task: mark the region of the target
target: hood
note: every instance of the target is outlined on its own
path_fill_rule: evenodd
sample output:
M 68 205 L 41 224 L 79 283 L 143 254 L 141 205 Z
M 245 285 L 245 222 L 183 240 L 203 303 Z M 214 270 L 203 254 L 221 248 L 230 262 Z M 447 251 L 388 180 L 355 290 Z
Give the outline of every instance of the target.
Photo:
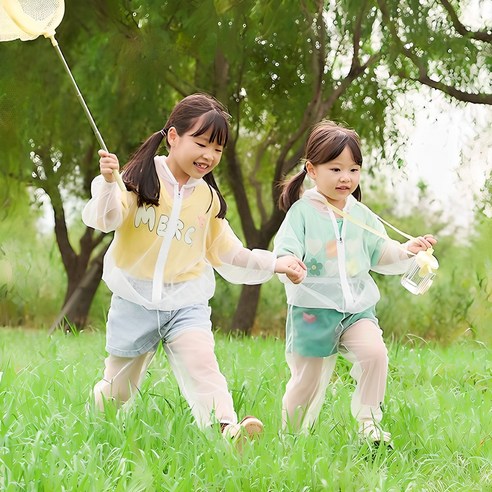
M 166 156 L 155 156 L 154 160 L 158 177 L 162 180 L 174 186 L 179 185 L 176 179 L 170 170 L 167 164 L 166 160 Z M 203 181 L 203 179 L 198 179 L 190 177 L 188 180 L 181 188 L 187 189 L 188 188 L 193 188 Z
M 302 194 L 302 199 L 313 203 L 314 206 L 319 209 L 324 209 L 328 200 L 320 193 L 318 191 L 315 186 L 312 188 L 307 190 Z M 343 209 L 344 211 L 348 212 L 357 201 L 353 195 L 349 195 L 347 198 L 346 203 Z

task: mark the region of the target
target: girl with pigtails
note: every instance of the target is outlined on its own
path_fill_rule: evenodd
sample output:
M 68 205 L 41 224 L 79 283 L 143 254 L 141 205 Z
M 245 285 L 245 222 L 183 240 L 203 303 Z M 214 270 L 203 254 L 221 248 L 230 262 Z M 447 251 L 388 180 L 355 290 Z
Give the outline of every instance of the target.
M 120 169 L 116 155 L 100 150 L 100 174 L 91 185 L 92 197 L 85 207 L 82 216 L 85 224 L 103 232 L 114 231 L 114 238 L 105 256 L 103 279 L 113 293 L 107 321 L 106 349 L 109 354 L 105 361 L 104 376 L 94 387 L 95 403 L 101 410 L 109 401 L 121 406 L 138 390 L 150 361 L 161 341 L 182 393 L 189 405 L 197 424 L 202 428 L 217 423 L 225 436 L 236 439 L 240 436 L 250 437 L 262 432 L 263 424 L 257 417 L 248 416 L 238 422 L 226 381 L 219 368 L 215 354 L 208 301 L 215 292 L 214 268 L 230 282 L 252 284 L 266 282 L 275 272 L 285 274 L 294 283 L 301 281 L 306 271 L 302 262 L 290 255 L 279 258 L 269 251 L 246 249 L 234 234 L 225 218 L 226 204 L 212 173 L 220 161 L 229 135 L 229 115 L 218 101 L 206 94 L 194 94 L 183 99 L 175 107 L 162 130 L 155 132 L 145 141 L 122 170 L 126 191 L 121 191 L 114 179 L 113 171 Z M 167 145 L 167 155 L 157 155 L 162 143 Z
M 285 285 L 288 307 L 286 326 L 286 357 L 291 373 L 283 400 L 283 420 L 285 427 L 295 430 L 307 430 L 313 425 L 319 415 L 339 352 L 353 364 L 351 374 L 356 382 L 351 405 L 352 414 L 358 422 L 361 436 L 375 443 L 383 442 L 391 447 L 391 435 L 381 429 L 382 405 L 385 393 L 388 364 L 387 351 L 375 311 L 375 306 L 379 299 L 379 291 L 368 271 L 386 274 L 401 274 L 407 270 L 410 255 L 426 250 L 437 242 L 431 234 L 415 238 L 403 245 L 389 238 L 380 220 L 370 209 L 361 203 L 360 176 L 362 161 L 359 137 L 355 132 L 329 121 L 322 121 L 313 128 L 306 143 L 304 167 L 300 172 L 284 183 L 279 205 L 287 214 L 274 242 L 274 251 L 278 256 L 293 255 L 303 260 L 307 268 L 307 276 L 298 286 L 280 274 Z M 310 177 L 316 186 L 301 193 L 306 176 Z

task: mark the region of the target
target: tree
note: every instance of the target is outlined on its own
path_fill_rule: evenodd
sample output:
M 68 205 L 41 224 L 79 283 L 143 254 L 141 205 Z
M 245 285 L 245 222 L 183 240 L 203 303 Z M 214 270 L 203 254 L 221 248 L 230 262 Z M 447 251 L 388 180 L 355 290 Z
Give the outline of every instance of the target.
M 307 130 L 323 117 L 340 120 L 357 129 L 368 146 L 376 146 L 389 137 L 385 121 L 398 94 L 425 84 L 458 100 L 478 104 L 491 104 L 490 77 L 491 30 L 470 28 L 460 21 L 464 2 L 406 0 L 325 2 L 318 0 L 293 1 L 211 0 L 200 2 L 110 1 L 103 6 L 94 1 L 69 7 L 58 38 L 65 44 L 82 86 L 91 88 L 90 107 L 107 129 L 110 140 L 122 159 L 147 135 L 161 127 L 174 100 L 200 89 L 213 94 L 227 105 L 232 116 L 233 132 L 219 171 L 220 183 L 233 198 L 248 248 L 268 248 L 283 216 L 276 206 L 280 183 L 299 163 Z M 37 174 L 35 184 L 43 186 L 53 202 L 57 239 L 69 278 L 66 302 L 89 267 L 89 259 L 105 240 L 90 229 L 83 233 L 78 254 L 69 243 L 59 186 L 78 183 L 81 196 L 88 196 L 90 179 L 95 173 L 95 142 L 73 107 L 69 116 L 44 126 L 34 135 L 32 122 L 19 121 L 23 137 L 18 149 L 36 145 L 34 164 L 54 170 L 45 178 Z M 260 286 L 244 286 L 230 330 L 248 333 L 252 327 L 260 294 Z M 46 82 L 26 84 L 26 94 L 38 86 L 39 105 L 30 108 L 38 121 L 48 108 L 51 114 L 71 105 L 67 82 L 54 94 L 45 90 Z M 50 54 L 36 46 L 26 64 L 30 71 L 40 70 Z M 9 47 L 8 56 L 18 65 L 22 46 Z M 63 76 L 44 72 L 44 79 Z
M 88 199 L 91 178 L 97 173 L 96 155 L 97 143 L 76 99 L 72 86 L 48 41 L 41 39 L 28 43 L 12 42 L 1 46 L 3 52 L 2 64 L 5 70 L 0 93 L 1 108 L 0 119 L 3 180 L 15 179 L 29 186 L 42 189 L 48 195 L 53 211 L 55 236 L 67 276 L 67 284 L 60 321 L 66 318 L 71 325 L 83 327 L 93 298 L 100 282 L 102 270 L 102 257 L 107 248 L 108 241 L 106 236 L 87 227 L 75 241 L 71 235 L 65 211 L 66 203 L 78 198 Z M 126 153 L 137 144 L 132 135 L 143 134 L 143 130 L 133 130 L 130 117 L 118 119 L 118 112 L 108 110 L 110 106 L 129 113 L 138 96 L 124 87 L 125 79 L 121 77 L 122 91 L 114 90 L 111 70 L 98 70 L 99 61 L 112 68 L 112 63 L 100 56 L 100 52 L 110 40 L 120 39 L 117 46 L 124 50 L 132 41 L 130 23 L 127 27 L 119 15 L 121 11 L 117 2 L 108 2 L 103 6 L 96 4 L 91 9 L 69 4 L 57 37 L 80 87 L 95 88 L 94 80 L 99 83 L 99 91 L 91 90 L 86 98 L 91 108 L 107 121 L 115 119 L 111 132 L 104 133 L 109 136 L 108 142 L 121 139 L 118 148 Z M 141 118 L 142 125 L 147 121 L 146 112 L 155 111 L 150 99 L 148 105 L 142 109 L 142 116 L 132 108 L 132 115 Z M 112 19 L 112 33 L 107 30 L 106 19 Z M 73 293 L 82 294 L 73 302 Z M 83 17 L 85 24 L 79 22 Z

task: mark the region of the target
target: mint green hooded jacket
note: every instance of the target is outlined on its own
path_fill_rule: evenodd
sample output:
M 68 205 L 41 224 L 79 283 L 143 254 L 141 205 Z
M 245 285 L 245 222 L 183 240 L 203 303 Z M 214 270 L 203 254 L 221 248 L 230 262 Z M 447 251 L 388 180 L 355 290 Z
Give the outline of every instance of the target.
M 407 269 L 411 260 L 402 248 L 400 243 L 389 238 L 382 223 L 369 208 L 356 200 L 353 196 L 349 196 L 343 210 L 351 216 L 383 234 L 387 239 L 381 238 L 346 219 L 337 218 L 332 210 L 327 206 L 325 197 L 314 188 L 304 192 L 303 196 L 290 208 L 274 240 L 274 251 L 277 256 L 292 254 L 303 260 L 307 267 L 307 275 L 303 282 L 296 285 L 292 283 L 283 275 L 278 276 L 285 285 L 288 304 L 301 307 L 334 309 L 346 313 L 358 313 L 375 305 L 380 298 L 379 291 L 369 272 L 370 270 L 384 274 L 403 274 Z

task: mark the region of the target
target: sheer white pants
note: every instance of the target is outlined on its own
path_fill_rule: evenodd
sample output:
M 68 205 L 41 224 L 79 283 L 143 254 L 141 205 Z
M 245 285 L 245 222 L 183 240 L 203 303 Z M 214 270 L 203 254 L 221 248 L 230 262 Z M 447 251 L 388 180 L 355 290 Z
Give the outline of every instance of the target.
M 171 341 L 164 344 L 164 348 L 182 394 L 187 401 L 198 426 L 203 428 L 215 422 L 236 423 L 238 419 L 233 407 L 233 401 L 228 389 L 226 380 L 220 371 L 214 350 L 215 345 L 213 334 L 202 329 L 189 329 L 177 336 Z M 148 366 L 153 357 L 154 353 L 150 352 L 134 358 L 127 358 L 110 355 L 105 359 L 105 369 L 103 379 L 94 386 L 94 393 L 96 405 L 99 409 L 104 409 L 104 400 L 114 400 L 118 405 L 122 405 L 130 399 L 139 389 Z
M 368 319 L 361 319 L 344 332 L 340 340 L 340 353 L 354 365 L 350 373 L 356 382 L 356 387 L 352 397 L 351 406 L 352 415 L 361 423 L 367 421 L 378 423 L 382 420 L 381 404 L 384 398 L 387 377 L 388 363 L 387 351 L 380 328 Z M 325 358 L 319 357 L 305 357 L 292 353 L 287 353 L 286 357 L 291 373 L 282 402 L 283 426 L 293 430 L 305 430 L 310 428 L 318 418 L 336 362 L 337 354 Z

